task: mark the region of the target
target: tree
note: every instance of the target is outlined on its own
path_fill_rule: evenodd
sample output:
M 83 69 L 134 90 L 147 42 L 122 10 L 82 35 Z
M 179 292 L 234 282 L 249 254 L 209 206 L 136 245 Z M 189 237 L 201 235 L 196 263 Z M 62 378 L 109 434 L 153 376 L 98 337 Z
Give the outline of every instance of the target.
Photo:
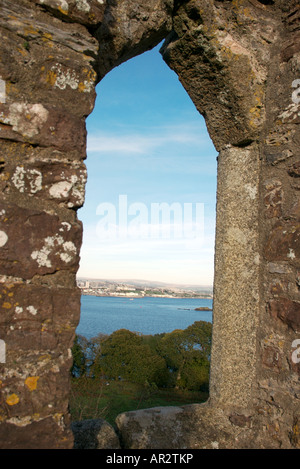
M 134 382 L 143 384 L 146 382 L 150 383 L 155 382 L 158 386 L 162 385 L 164 378 L 167 373 L 166 363 L 162 357 L 152 351 L 149 345 L 143 343 L 142 337 L 126 329 L 121 329 L 114 332 L 106 339 L 102 341 L 100 354 L 96 358 L 95 362 L 97 370 L 101 370 L 107 377 L 116 379 L 121 378 Z
M 194 354 L 191 353 L 181 370 L 180 379 L 177 380 L 177 387 L 190 390 L 207 392 L 209 385 L 209 363 L 203 356 L 199 356 L 199 352 L 196 350 Z
M 105 376 L 110 379 L 117 379 L 121 378 L 136 383 L 154 383 L 159 387 L 175 387 L 183 389 L 208 391 L 212 330 L 211 322 L 198 321 L 184 330 L 175 330 L 169 333 L 142 336 L 125 329 L 121 329 L 114 332 L 109 336 L 101 334 L 89 341 L 81 336 L 77 336 L 72 350 L 74 361 L 71 374 L 76 377 L 85 375 L 91 377 Z
M 71 374 L 75 377 L 80 377 L 86 374 L 87 369 L 86 365 L 86 361 L 85 350 L 88 340 L 84 337 L 79 335 L 76 335 L 72 349 L 73 363 L 71 370 Z
M 85 337 L 80 335 L 75 336 L 74 344 L 72 348 L 73 364 L 71 369 L 71 373 L 74 377 L 87 376 L 93 376 L 94 374 L 95 359 L 100 353 L 101 342 L 108 336 L 100 332 L 97 336 L 89 340 Z
M 158 344 L 158 353 L 164 358 L 169 369 L 173 376 L 175 386 L 179 388 L 198 390 L 206 390 L 209 378 L 209 365 L 211 349 L 211 345 L 212 327 L 211 323 L 203 321 L 198 321 L 184 330 L 176 330 L 163 336 Z
M 210 322 L 202 321 L 196 321 L 190 326 L 185 330 L 185 336 L 189 338 L 189 342 L 193 349 L 198 349 L 203 353 L 207 360 L 210 360 L 211 349 L 212 339 L 212 325 Z

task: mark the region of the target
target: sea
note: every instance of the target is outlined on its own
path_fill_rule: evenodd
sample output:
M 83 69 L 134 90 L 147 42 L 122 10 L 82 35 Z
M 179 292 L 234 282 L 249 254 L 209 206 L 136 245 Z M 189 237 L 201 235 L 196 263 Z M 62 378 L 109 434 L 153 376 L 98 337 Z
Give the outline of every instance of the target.
M 196 311 L 195 308 L 204 307 L 212 308 L 212 299 L 186 298 L 146 297 L 137 298 L 113 297 L 106 297 L 87 295 L 81 295 L 81 316 L 79 324 L 76 330 L 76 334 L 81 335 L 89 339 L 96 336 L 100 333 L 109 335 L 115 331 L 121 329 L 125 329 L 145 335 L 152 335 L 162 333 L 171 332 L 176 329 L 184 329 L 191 325 L 196 321 L 205 321 L 212 322 L 212 311 Z

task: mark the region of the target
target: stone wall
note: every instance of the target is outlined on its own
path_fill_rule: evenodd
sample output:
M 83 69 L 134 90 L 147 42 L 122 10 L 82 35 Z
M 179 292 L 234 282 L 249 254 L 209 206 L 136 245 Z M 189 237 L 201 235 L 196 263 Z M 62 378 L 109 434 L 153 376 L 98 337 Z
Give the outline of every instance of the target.
M 299 401 L 300 280 L 299 217 L 300 28 L 299 1 L 265 0 L 136 0 L 0 0 L 0 135 L 1 139 L 0 186 L 2 197 L 0 209 L 0 388 L 0 448 L 72 448 L 74 443 L 68 411 L 70 352 L 80 312 L 80 297 L 75 281 L 79 260 L 82 230 L 76 211 L 84 202 L 86 142 L 85 119 L 94 108 L 96 83 L 118 64 L 153 47 L 165 38 L 161 52 L 164 60 L 176 73 L 199 111 L 205 117 L 209 133 L 219 153 L 218 163 L 217 219 L 215 265 L 213 343 L 209 401 L 203 405 L 148 410 L 119 415 L 117 422 L 123 445 L 128 448 L 292 448 L 300 446 L 299 431 L 300 408 Z

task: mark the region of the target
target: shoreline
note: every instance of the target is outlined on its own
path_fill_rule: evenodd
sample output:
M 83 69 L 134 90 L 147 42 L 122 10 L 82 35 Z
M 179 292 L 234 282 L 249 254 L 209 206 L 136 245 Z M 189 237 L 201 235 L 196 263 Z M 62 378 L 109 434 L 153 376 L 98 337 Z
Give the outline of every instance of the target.
M 90 293 L 81 293 L 81 296 L 92 296 L 108 298 L 121 298 L 133 300 L 134 299 L 153 298 L 157 298 L 178 299 L 203 299 L 212 300 L 214 299 L 210 296 L 179 296 L 159 295 L 148 295 L 138 296 L 132 295 L 134 296 L 113 295 L 102 295 Z

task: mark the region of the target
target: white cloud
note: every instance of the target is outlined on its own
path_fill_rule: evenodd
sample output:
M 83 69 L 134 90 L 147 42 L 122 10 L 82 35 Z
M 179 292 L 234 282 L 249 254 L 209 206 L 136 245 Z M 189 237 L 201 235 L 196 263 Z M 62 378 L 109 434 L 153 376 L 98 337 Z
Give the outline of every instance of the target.
M 190 125 L 170 126 L 146 128 L 142 129 L 138 132 L 133 132 L 128 129 L 114 133 L 108 132 L 89 133 L 87 141 L 87 153 L 103 153 L 112 152 L 145 154 L 154 149 L 167 145 L 175 144 L 196 145 L 200 145 L 207 146 L 207 140 L 203 132 L 201 136 L 201 129 L 192 124 Z
M 135 136 L 131 135 L 119 137 L 112 135 L 107 135 L 104 134 L 96 136 L 89 136 L 87 143 L 87 153 L 96 153 L 118 152 L 125 153 L 145 153 L 146 149 L 149 149 L 149 141 L 141 136 Z
M 78 274 L 80 276 L 89 276 L 101 278 L 140 278 L 150 280 L 156 280 L 169 282 L 199 284 L 213 284 L 214 237 L 210 236 L 199 242 L 199 239 L 136 239 L 121 238 L 115 239 L 99 239 L 95 226 L 84 227 L 84 242 L 82 247 L 80 268 Z

